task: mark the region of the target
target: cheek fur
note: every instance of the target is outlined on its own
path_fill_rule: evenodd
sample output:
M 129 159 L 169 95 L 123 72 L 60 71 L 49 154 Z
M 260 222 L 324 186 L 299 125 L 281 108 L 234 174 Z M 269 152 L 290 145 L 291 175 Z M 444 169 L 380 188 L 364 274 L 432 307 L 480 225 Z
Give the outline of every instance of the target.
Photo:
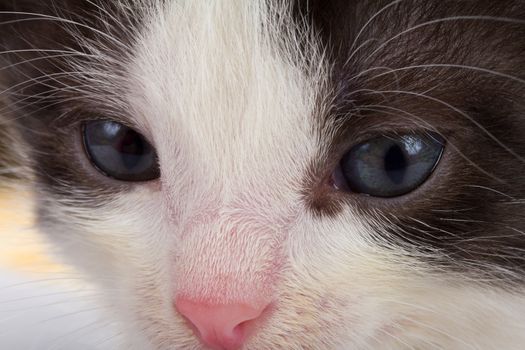
M 373 244 L 370 239 L 374 234 L 367 225 L 354 221 L 339 226 L 330 221 L 321 226 L 304 217 L 289 228 L 285 252 L 286 262 L 277 269 L 279 279 L 269 284 L 275 305 L 270 317 L 249 344 L 255 349 L 272 345 L 287 348 L 308 344 L 319 344 L 342 349 L 351 344 L 357 348 L 374 345 L 382 349 L 408 349 L 412 346 L 448 346 L 452 349 L 460 349 L 457 344 L 484 344 L 489 349 L 498 344 L 515 344 L 519 339 L 520 318 L 524 311 L 522 296 L 487 288 L 475 288 L 459 278 L 430 277 L 432 273 L 425 264 Z M 83 222 L 71 220 L 71 212 L 64 216 L 64 222 L 48 226 L 49 237 L 62 241 L 66 235 L 71 243 L 85 241 L 79 245 L 72 244 L 67 255 L 78 266 L 82 267 L 110 291 L 108 299 L 125 323 L 134 324 L 158 341 L 174 341 L 183 346 L 195 346 L 195 339 L 190 329 L 173 306 L 173 296 L 183 284 L 188 293 L 216 292 L 217 280 L 211 281 L 209 290 L 203 290 L 201 279 L 185 280 L 173 272 L 178 269 L 194 269 L 199 277 L 203 273 L 210 278 L 220 276 L 220 271 L 211 269 L 202 261 L 213 258 L 214 253 L 200 250 L 199 244 L 194 242 L 197 254 L 188 254 L 182 262 L 175 258 L 186 248 L 176 237 L 178 233 L 163 214 L 167 209 L 159 204 L 159 194 L 146 190 L 124 195 L 111 206 L 100 210 L 97 215 L 104 224 L 94 222 L 89 226 Z M 222 271 L 232 267 L 232 259 L 220 256 L 215 262 Z M 241 277 L 230 281 L 230 286 L 241 286 L 245 281 Z M 53 207 L 53 212 L 59 217 L 67 208 Z M 216 242 L 216 250 L 224 250 L 228 243 Z M 240 290 L 228 295 L 238 299 Z M 134 205 L 138 200 L 145 205 L 141 208 Z M 210 243 L 199 239 L 202 247 Z M 510 327 L 505 321 L 515 320 Z M 482 314 L 484 321 L 478 322 Z

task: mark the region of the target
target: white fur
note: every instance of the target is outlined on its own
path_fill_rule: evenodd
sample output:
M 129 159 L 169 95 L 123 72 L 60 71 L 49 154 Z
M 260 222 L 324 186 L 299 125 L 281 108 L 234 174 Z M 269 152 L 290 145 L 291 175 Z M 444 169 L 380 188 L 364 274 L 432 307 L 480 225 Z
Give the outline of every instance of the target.
M 268 321 L 248 343 L 246 349 L 484 349 L 523 349 L 525 342 L 525 294 L 494 289 L 450 274 L 437 274 L 399 248 L 388 250 L 377 245 L 370 223 L 350 208 L 334 218 L 313 217 L 301 196 L 309 164 L 325 145 L 319 140 L 316 119 L 328 68 L 313 37 L 304 58 L 294 47 L 298 42 L 291 29 L 283 42 L 283 31 L 293 23 L 274 23 L 275 12 L 287 10 L 276 6 L 269 10 L 261 1 L 197 1 L 181 0 L 147 9 L 145 30 L 138 36 L 127 71 L 124 102 L 138 128 L 151 140 L 159 154 L 162 174 L 161 185 L 134 185 L 130 192 L 116 196 L 111 204 L 92 209 L 80 209 L 73 203 L 40 199 L 57 216 L 57 224 L 44 227 L 68 257 L 106 288 L 109 302 L 126 329 L 127 349 L 167 349 L 199 349 L 199 343 L 172 306 L 176 292 L 210 299 L 216 295 L 215 277 L 218 273 L 231 279 L 232 286 L 219 297 L 223 302 L 253 297 L 252 292 L 276 302 L 277 308 Z M 275 272 L 276 282 L 273 286 L 255 276 L 267 270 L 276 256 L 284 263 Z

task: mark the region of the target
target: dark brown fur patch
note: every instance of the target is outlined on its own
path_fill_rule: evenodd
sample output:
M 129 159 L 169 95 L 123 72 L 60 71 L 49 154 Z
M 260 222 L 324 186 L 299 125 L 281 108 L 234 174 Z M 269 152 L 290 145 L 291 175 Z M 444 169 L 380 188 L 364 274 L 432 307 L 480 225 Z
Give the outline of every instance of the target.
M 329 114 L 317 116 L 321 125 L 338 125 L 335 137 L 329 136 L 333 129 L 321 136 L 330 146 L 331 151 L 314 159 L 305 186 L 311 208 L 321 215 L 341 215 L 344 206 L 352 206 L 376 222 L 389 222 L 388 228 L 378 224 L 378 241 L 387 240 L 389 245 L 401 245 L 411 251 L 439 257 L 435 262 L 437 268 L 446 267 L 512 279 L 525 280 L 525 42 L 525 2 L 521 1 L 338 1 L 299 1 L 295 12 L 309 21 L 322 38 L 333 68 L 331 74 L 332 90 L 325 100 L 332 101 Z M 378 199 L 350 193 L 341 193 L 327 187 L 319 187 L 334 169 L 345 152 L 365 138 L 406 130 L 423 132 L 427 130 L 437 131 L 448 140 L 446 153 L 438 169 L 427 183 L 412 193 L 396 199 Z
M 108 182 L 95 172 L 88 171 L 78 156 L 82 151 L 79 147 L 80 124 L 84 120 L 102 118 L 120 119 L 125 107 L 121 98 L 125 92 L 125 84 L 119 84 L 119 79 L 125 80 L 124 64 L 131 54 L 135 30 L 140 28 L 140 10 L 136 9 L 136 17 L 123 13 L 114 2 L 72 0 L 50 1 L 25 0 L 21 1 L 0 1 L 0 17 L 2 32 L 0 44 L 6 52 L 1 57 L 3 67 L 0 76 L 9 107 L 3 118 L 17 121 L 18 128 L 29 147 L 29 161 L 40 187 L 51 195 L 78 200 L 79 205 L 90 206 L 99 205 L 102 200 L 111 198 L 115 192 L 125 190 L 125 186 Z

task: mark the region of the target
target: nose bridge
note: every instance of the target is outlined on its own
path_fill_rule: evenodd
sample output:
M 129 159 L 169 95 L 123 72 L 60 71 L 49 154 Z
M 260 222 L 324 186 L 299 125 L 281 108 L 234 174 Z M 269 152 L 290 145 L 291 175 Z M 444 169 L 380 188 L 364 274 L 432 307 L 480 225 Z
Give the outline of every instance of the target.
M 214 151 L 217 162 L 218 173 L 214 174 L 217 180 L 222 182 L 223 196 L 225 203 L 224 209 L 231 210 L 248 209 L 238 202 L 255 201 L 272 196 L 272 189 L 286 182 L 286 163 L 281 154 L 286 147 L 284 144 L 279 152 L 267 143 L 271 141 L 277 143 L 277 136 L 253 135 L 249 136 L 245 135 L 243 137 L 239 137 L 234 141 L 224 141 L 228 146 Z M 280 172 L 280 182 L 275 176 Z
M 211 303 L 229 304 L 234 303 L 247 303 L 251 304 L 271 299 L 277 273 L 280 262 L 279 233 L 272 228 L 240 211 L 230 210 L 221 212 L 208 221 L 206 217 L 193 225 L 187 226 L 190 231 L 186 233 L 178 248 L 179 252 L 175 265 L 176 269 L 176 294 L 193 300 L 199 300 Z
M 233 202 L 219 210 L 209 220 L 205 219 L 194 225 L 182 243 L 179 259 L 176 263 L 177 268 L 176 277 L 177 284 L 174 299 L 174 307 L 193 330 L 194 334 L 210 349 L 237 350 L 241 348 L 255 329 L 263 323 L 272 304 L 280 261 L 280 243 L 278 231 L 265 223 L 252 207 L 232 205 L 246 202 L 239 200 Z

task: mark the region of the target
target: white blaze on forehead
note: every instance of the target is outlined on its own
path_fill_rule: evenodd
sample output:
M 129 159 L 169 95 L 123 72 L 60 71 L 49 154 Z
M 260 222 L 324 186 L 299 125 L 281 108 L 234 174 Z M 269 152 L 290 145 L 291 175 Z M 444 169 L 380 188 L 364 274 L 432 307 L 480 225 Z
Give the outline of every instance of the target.
M 314 130 L 315 122 L 314 109 L 321 83 L 318 74 L 314 74 L 305 66 L 302 56 L 317 57 L 314 48 L 300 53 L 293 35 L 283 38 L 284 28 L 292 32 L 291 23 L 277 30 L 276 14 L 284 15 L 286 9 L 273 8 L 263 1 L 171 1 L 152 15 L 152 21 L 146 24 L 147 31 L 139 41 L 133 73 L 134 81 L 134 93 L 130 100 L 134 107 L 133 116 L 148 129 L 159 151 L 165 183 L 179 189 L 190 181 L 197 192 L 201 188 L 212 189 L 224 199 L 250 188 L 253 192 L 264 192 L 279 185 L 290 187 L 290 182 L 300 177 L 314 153 L 316 140 Z M 322 65 L 318 59 L 317 68 Z
M 306 66 L 305 56 L 311 61 L 318 56 L 313 47 L 306 52 L 299 52 L 300 45 L 294 37 L 291 19 L 285 20 L 287 8 L 274 8 L 263 2 L 238 0 L 225 2 L 172 1 L 152 12 L 151 22 L 145 22 L 147 30 L 138 41 L 135 64 L 132 68 L 133 92 L 129 99 L 133 107 L 133 116 L 156 146 L 160 159 L 164 195 L 172 217 L 178 224 L 171 227 L 172 233 L 178 237 L 175 270 L 179 290 L 203 298 L 219 297 L 224 300 L 261 298 L 262 286 L 276 274 L 280 259 L 278 250 L 288 223 L 292 220 L 308 165 L 316 153 L 315 110 L 321 85 L 321 72 L 314 72 Z M 234 287 L 220 295 L 212 295 L 231 277 L 238 282 L 229 284 L 251 286 L 257 295 L 248 297 Z M 322 67 L 320 58 L 314 67 Z

